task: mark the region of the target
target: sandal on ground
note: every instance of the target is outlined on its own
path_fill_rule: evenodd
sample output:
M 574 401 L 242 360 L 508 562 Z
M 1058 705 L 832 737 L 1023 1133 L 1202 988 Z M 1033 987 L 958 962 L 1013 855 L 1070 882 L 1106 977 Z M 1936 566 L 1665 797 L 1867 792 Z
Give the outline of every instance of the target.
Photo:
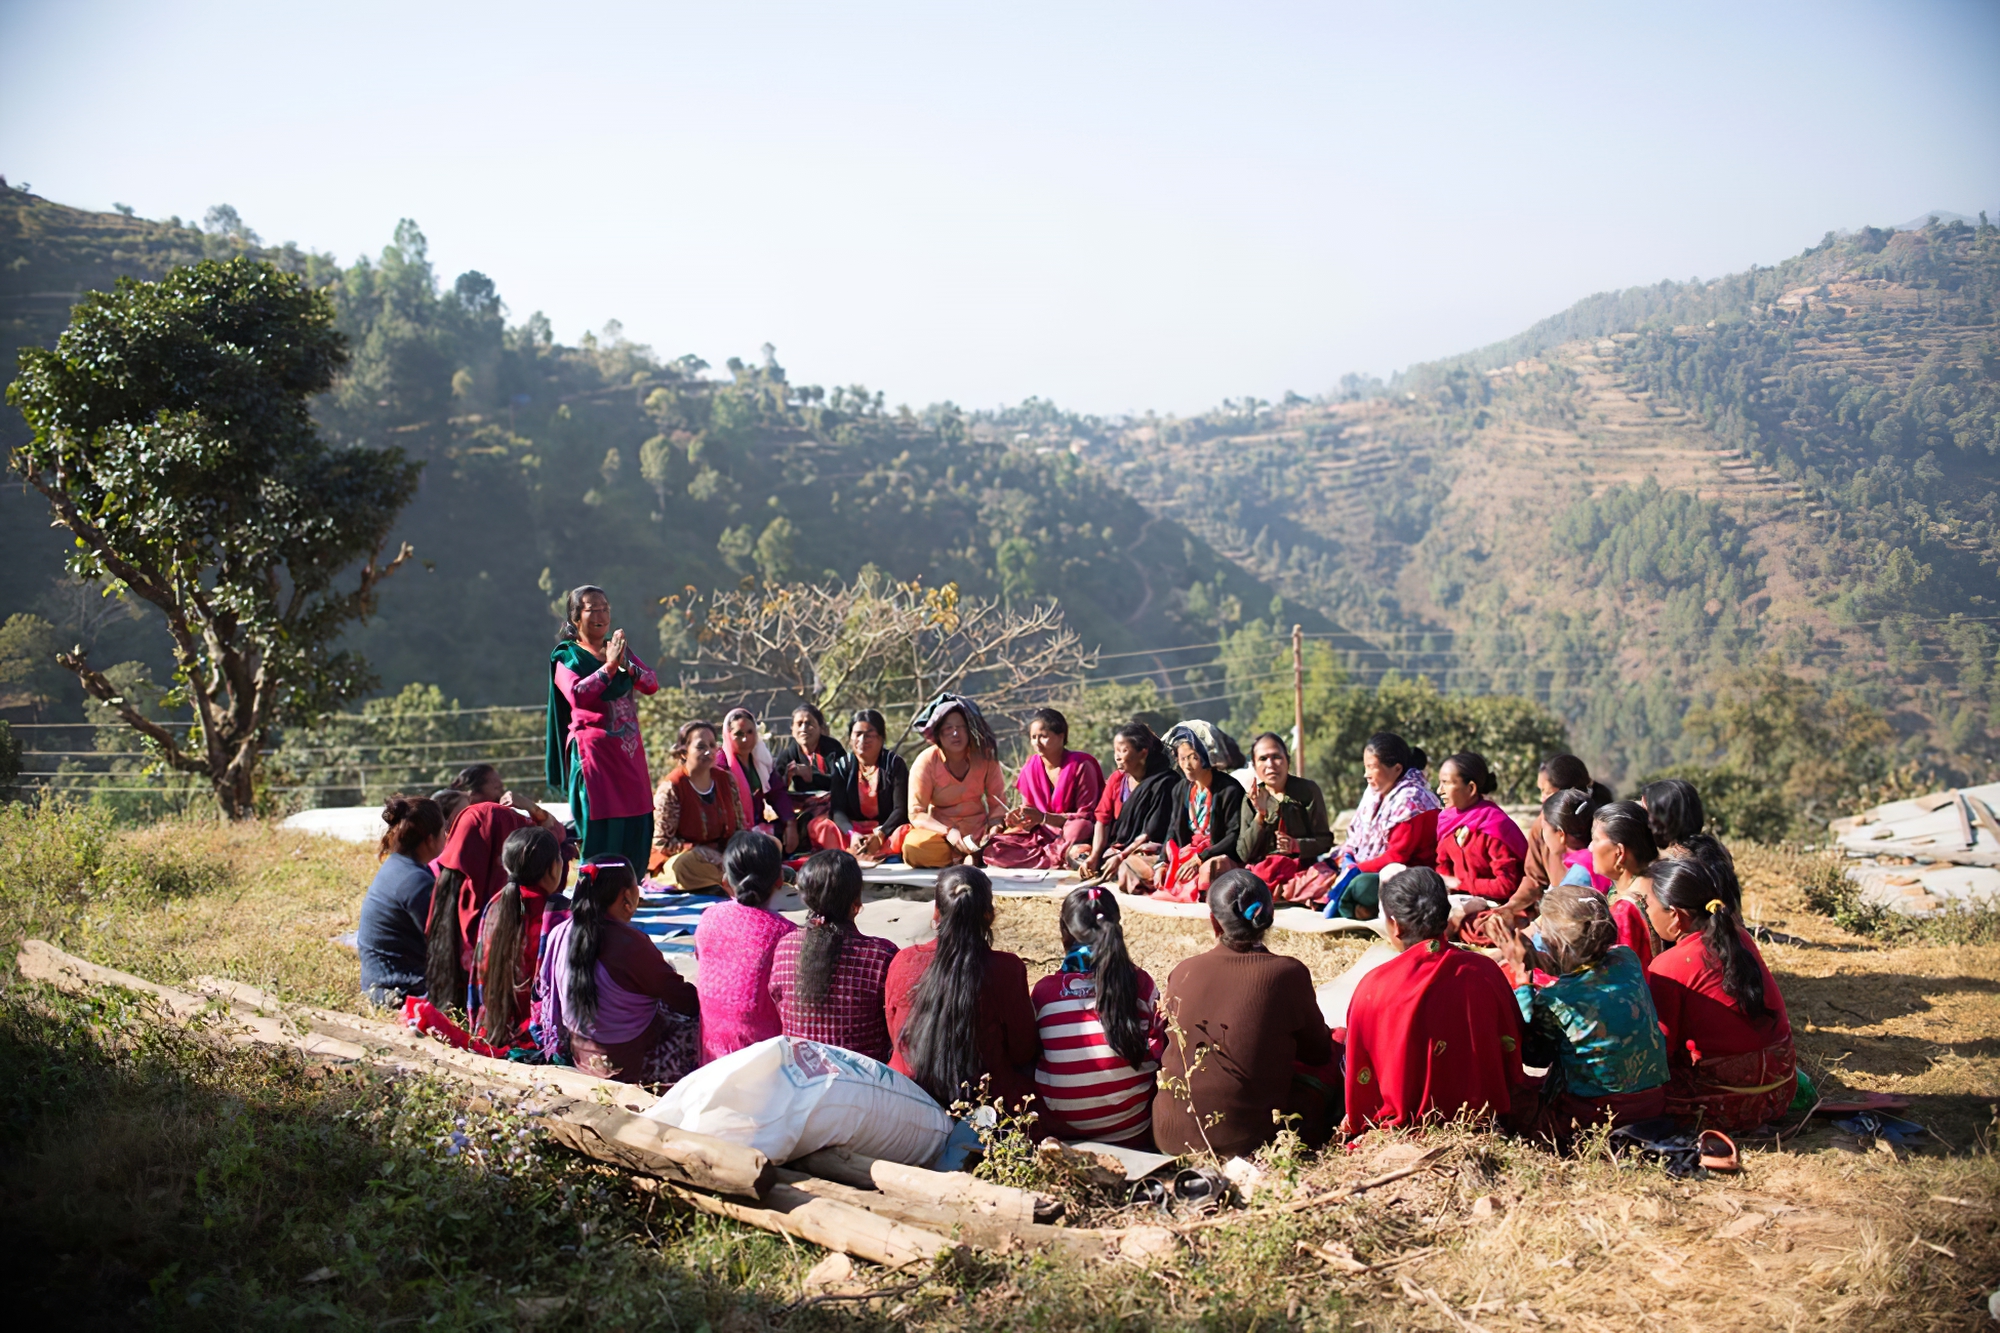
M 1737 1146 L 1730 1137 L 1716 1130 L 1703 1130 L 1698 1141 L 1700 1166 L 1712 1171 L 1736 1172 L 1741 1170 L 1740 1155 Z

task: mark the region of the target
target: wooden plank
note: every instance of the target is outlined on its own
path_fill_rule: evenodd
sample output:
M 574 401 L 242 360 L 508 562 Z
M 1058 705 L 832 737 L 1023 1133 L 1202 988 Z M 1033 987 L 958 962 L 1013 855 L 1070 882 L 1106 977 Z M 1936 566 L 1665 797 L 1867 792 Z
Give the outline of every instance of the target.
M 962 1248 L 946 1237 L 832 1198 L 819 1197 L 784 1183 L 773 1186 L 760 1205 L 732 1201 L 662 1180 L 656 1187 L 660 1193 L 707 1213 L 811 1242 L 822 1247 L 895 1269 L 961 1252 Z M 642 1179 L 634 1182 L 644 1188 L 655 1188 Z
M 39 940 L 25 941 L 16 960 L 20 974 L 74 994 L 97 987 L 117 986 L 154 997 L 172 1020 L 184 1023 L 213 1015 L 216 1036 L 238 1043 L 283 1047 L 311 1057 L 417 1072 L 435 1072 L 486 1088 L 527 1091 L 541 1086 L 536 1077 L 552 1067 L 519 1065 L 475 1056 L 426 1040 L 414 1051 L 390 1042 L 378 1047 L 302 1026 L 296 1014 L 281 1018 L 218 1007 L 217 997 L 191 994 L 77 958 Z M 725 1193 L 757 1196 L 775 1181 L 775 1166 L 755 1149 L 659 1123 L 600 1101 L 567 1098 L 538 1109 L 541 1122 L 552 1137 L 583 1153 L 631 1171 L 648 1172 Z M 573 1070 L 559 1072 L 588 1080 Z
M 778 1171 L 778 1183 L 821 1197 L 833 1199 L 963 1241 L 983 1250 L 1005 1253 L 1021 1250 L 1036 1250 L 1078 1258 L 1104 1258 L 1115 1252 L 1115 1245 L 1102 1231 L 1005 1220 L 979 1210 L 904 1199 L 783 1168 Z
M 836 1147 L 819 1150 L 791 1164 L 795 1169 L 822 1178 L 912 1202 L 973 1210 L 1005 1222 L 1030 1224 L 1059 1212 L 1057 1200 L 1027 1191 L 986 1182 L 964 1172 L 941 1172 L 882 1160 Z

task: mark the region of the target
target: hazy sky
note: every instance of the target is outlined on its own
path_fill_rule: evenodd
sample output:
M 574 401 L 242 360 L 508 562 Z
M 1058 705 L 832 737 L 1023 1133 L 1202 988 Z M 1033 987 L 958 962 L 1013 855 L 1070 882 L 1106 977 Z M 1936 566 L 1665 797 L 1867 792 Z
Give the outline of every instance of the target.
M 444 280 L 473 267 L 494 277 L 516 320 L 541 308 L 566 342 L 614 317 L 664 355 L 751 356 L 768 340 L 798 382 L 865 383 L 899 402 L 990 406 L 1037 394 L 1085 411 L 1199 410 L 1226 396 L 1322 392 L 1347 370 L 1381 372 L 1501 338 L 1595 290 L 1773 263 L 1840 227 L 1901 222 L 1929 210 L 2000 210 L 2000 4 L 1511 6 L 1037 5 L 188 4 L 0 1 L 0 173 L 62 203 L 193 218 L 226 201 L 263 235 L 352 258 L 379 250 L 401 216 L 420 222 Z

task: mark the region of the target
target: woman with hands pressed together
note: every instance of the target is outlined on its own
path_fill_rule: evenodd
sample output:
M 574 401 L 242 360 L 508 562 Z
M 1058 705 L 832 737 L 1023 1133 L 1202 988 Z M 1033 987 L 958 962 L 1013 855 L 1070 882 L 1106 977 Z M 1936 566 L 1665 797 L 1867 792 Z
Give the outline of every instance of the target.
M 651 787 L 634 693 L 654 694 L 659 688 L 656 675 L 629 650 L 623 629 L 612 630 L 608 594 L 588 584 L 568 593 L 567 620 L 551 658 L 546 747 L 548 786 L 566 793 L 585 859 L 619 855 L 636 865 L 645 865 L 653 838 Z
M 1088 855 L 1094 812 L 1104 785 L 1102 768 L 1091 753 L 1068 749 L 1069 725 L 1061 711 L 1044 707 L 1031 716 L 1028 732 L 1032 752 L 1017 774 L 1016 787 L 1023 805 L 1007 814 L 1006 828 L 987 850 L 986 863 L 1001 868 L 1036 869 L 1074 868 Z

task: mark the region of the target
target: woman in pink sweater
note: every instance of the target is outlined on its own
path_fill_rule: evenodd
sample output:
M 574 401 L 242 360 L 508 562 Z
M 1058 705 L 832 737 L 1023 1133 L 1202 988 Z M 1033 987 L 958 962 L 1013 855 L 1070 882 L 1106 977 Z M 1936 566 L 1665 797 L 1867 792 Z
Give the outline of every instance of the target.
M 777 840 L 761 832 L 747 829 L 732 836 L 724 855 L 724 873 L 732 897 L 704 911 L 694 934 L 702 1022 L 701 1059 L 705 1064 L 751 1044 L 782 1034 L 779 1011 L 769 992 L 773 962 L 778 942 L 798 928 L 766 906 L 782 879 L 782 853 Z

